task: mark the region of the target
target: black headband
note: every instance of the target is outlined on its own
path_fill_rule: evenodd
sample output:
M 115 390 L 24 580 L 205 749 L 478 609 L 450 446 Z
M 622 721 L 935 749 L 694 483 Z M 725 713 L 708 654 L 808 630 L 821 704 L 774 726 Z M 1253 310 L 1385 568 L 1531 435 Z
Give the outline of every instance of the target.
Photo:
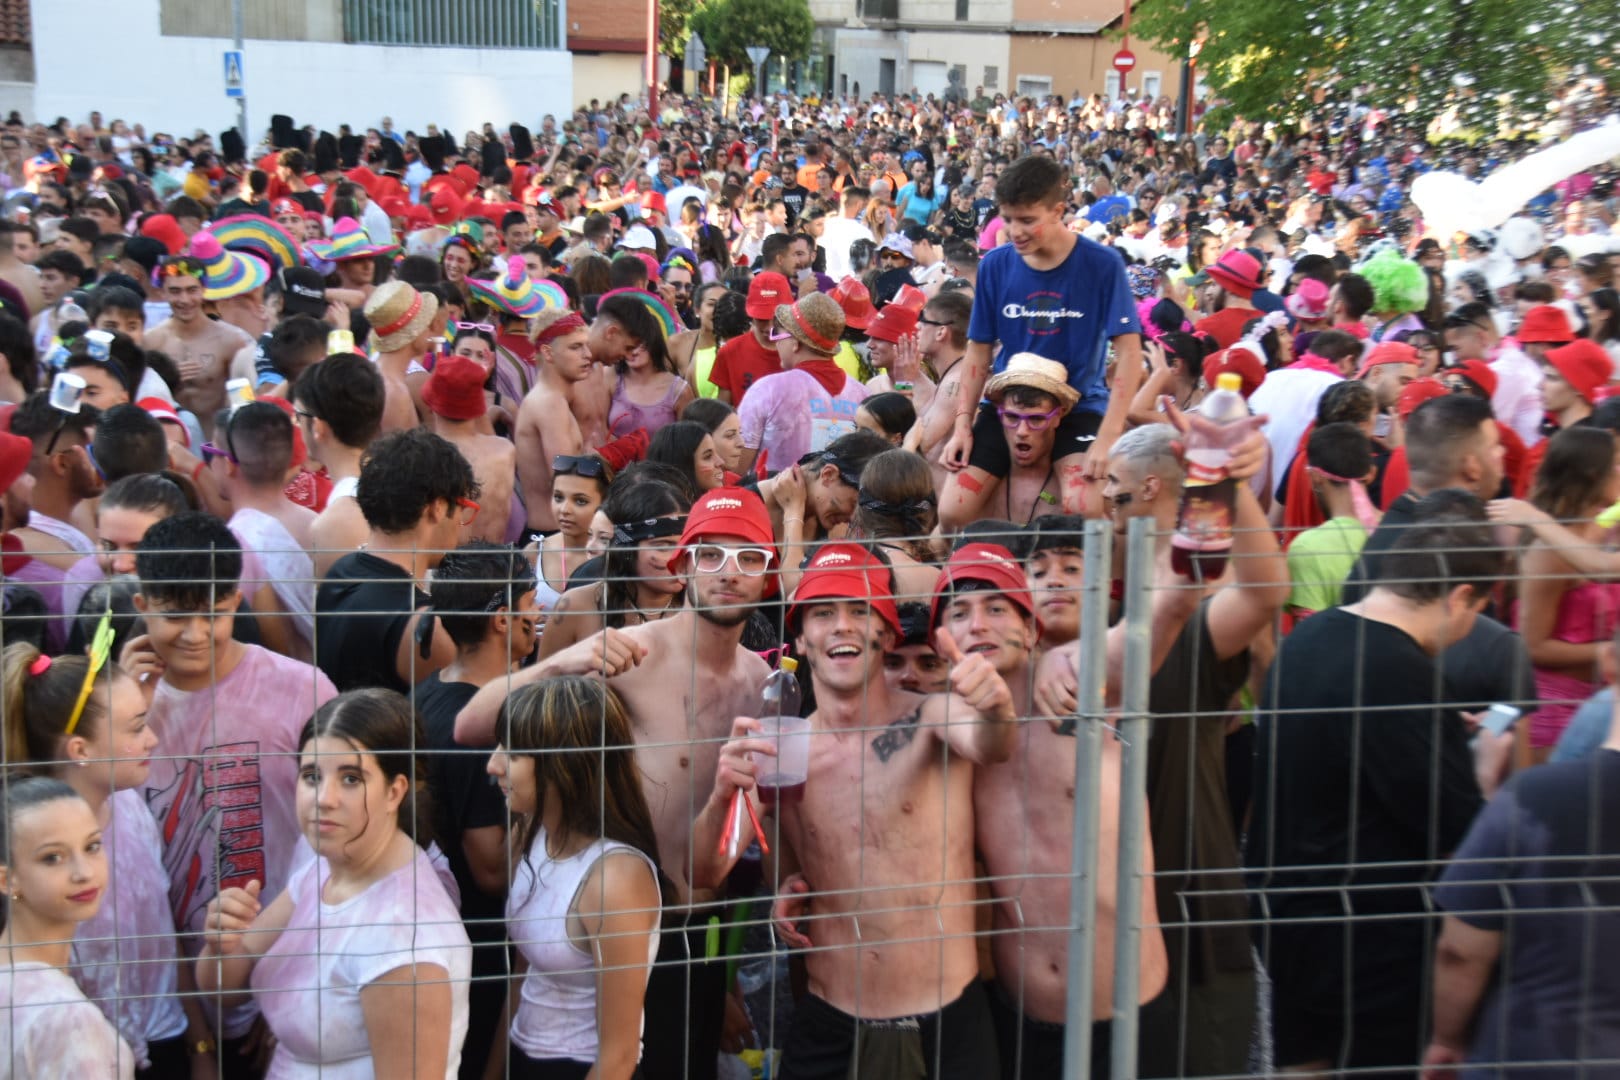
M 686 518 L 682 516 L 656 518 L 616 525 L 614 532 L 614 544 L 621 546 L 627 546 L 637 544 L 643 541 L 681 535 L 684 531 Z

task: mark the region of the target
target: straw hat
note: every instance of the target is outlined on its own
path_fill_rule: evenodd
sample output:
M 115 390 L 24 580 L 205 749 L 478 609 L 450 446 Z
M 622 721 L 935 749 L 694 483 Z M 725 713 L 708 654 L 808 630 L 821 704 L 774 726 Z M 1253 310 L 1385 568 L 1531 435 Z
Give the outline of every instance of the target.
M 404 348 L 423 334 L 438 312 L 438 301 L 434 295 L 420 293 L 406 282 L 394 280 L 377 287 L 365 304 L 363 313 L 370 324 L 378 352 L 393 352 Z
M 837 352 L 846 323 L 843 309 L 830 297 L 815 291 L 794 304 L 781 304 L 775 310 L 775 322 L 808 349 L 823 355 L 830 356 Z
M 1064 409 L 1071 409 L 1079 402 L 1080 394 L 1067 383 L 1068 371 L 1062 363 L 1030 353 L 1020 353 L 1011 357 L 1004 370 L 989 379 L 985 387 L 985 397 L 998 404 L 1008 390 L 1016 386 L 1028 387 L 1048 394 L 1055 398 Z

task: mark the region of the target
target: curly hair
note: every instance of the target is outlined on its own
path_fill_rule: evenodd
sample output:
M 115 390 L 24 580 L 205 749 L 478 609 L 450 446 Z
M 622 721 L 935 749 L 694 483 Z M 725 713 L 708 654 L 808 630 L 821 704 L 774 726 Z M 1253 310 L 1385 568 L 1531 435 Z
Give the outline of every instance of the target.
M 389 434 L 372 444 L 363 460 L 355 497 L 367 524 L 386 535 L 401 535 L 414 529 L 430 506 L 442 502 L 454 505 L 459 499 L 476 497 L 479 488 L 471 467 L 454 444 L 419 427 Z

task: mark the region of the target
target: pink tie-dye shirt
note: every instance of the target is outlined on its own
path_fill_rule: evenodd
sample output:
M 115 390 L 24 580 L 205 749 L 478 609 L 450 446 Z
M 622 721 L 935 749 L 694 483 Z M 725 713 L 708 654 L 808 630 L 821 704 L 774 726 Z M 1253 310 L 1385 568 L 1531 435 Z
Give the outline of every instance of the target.
M 56 967 L 37 962 L 23 962 L 0 968 L 0 1080 L 43 1080 L 47 1078 L 95 1078 L 99 1080 L 132 1080 L 136 1062 L 132 1051 L 96 1006 L 88 1001 L 70 976 Z
M 467 1027 L 471 946 L 456 903 L 447 894 L 426 852 L 417 849 L 411 862 L 341 904 L 326 904 L 319 894 L 330 873 L 324 858 L 300 865 L 287 886 L 295 904 L 286 928 L 252 970 L 251 987 L 278 1044 L 265 1080 L 371 1080 L 375 1075 L 361 998 L 364 988 L 389 972 L 414 965 L 437 965 L 447 974 L 451 992 L 449 1054 L 444 1075 L 447 1080 L 456 1080 Z
M 147 717 L 160 742 L 143 794 L 159 826 L 172 912 L 181 934 L 201 933 L 208 903 L 225 887 L 245 887 L 250 880 L 261 881 L 263 896 L 276 896 L 287 885 L 293 854 L 302 837 L 295 806 L 298 765 L 298 736 L 317 708 L 338 693 L 319 669 L 254 646 L 248 646 L 238 666 L 211 688 L 188 692 L 160 682 Z M 227 1009 L 223 1032 L 230 1038 L 245 1034 L 257 1012 L 249 1006 Z M 192 955 L 201 947 L 198 938 L 184 942 Z
M 168 888 L 157 824 L 140 793 L 132 789 L 116 792 L 108 802 L 108 819 L 102 835 L 111 871 L 110 886 L 95 917 L 79 925 L 72 947 L 72 974 L 84 992 L 117 1027 L 144 1069 L 148 1064 L 147 1044 L 182 1036 L 188 1023 L 178 995 L 177 948 L 173 916 L 167 901 Z

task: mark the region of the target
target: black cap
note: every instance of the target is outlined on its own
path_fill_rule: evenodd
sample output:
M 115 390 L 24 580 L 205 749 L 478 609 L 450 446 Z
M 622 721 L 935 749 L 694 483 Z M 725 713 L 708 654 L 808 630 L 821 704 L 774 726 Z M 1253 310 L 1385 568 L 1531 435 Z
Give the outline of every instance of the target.
M 325 280 L 319 272 L 311 268 L 301 266 L 281 269 L 277 279 L 283 299 L 282 304 L 283 317 L 301 314 L 320 318 L 326 314 L 327 306 Z

